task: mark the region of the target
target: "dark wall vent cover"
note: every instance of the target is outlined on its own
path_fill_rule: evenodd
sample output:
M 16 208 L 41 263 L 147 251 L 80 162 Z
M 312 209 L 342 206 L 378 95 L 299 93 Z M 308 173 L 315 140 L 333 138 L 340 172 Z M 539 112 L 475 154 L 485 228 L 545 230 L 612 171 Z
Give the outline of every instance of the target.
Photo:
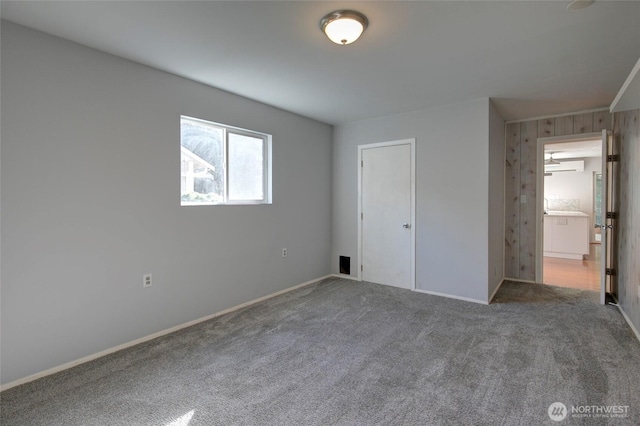
M 340 273 L 350 275 L 350 257 L 344 256 L 339 256 L 339 265 Z

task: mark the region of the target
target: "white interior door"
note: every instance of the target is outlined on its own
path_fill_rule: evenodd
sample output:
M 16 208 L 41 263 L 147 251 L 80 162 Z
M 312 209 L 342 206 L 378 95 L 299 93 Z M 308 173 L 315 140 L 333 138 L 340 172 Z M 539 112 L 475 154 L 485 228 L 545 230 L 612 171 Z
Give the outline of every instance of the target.
M 360 211 L 361 279 L 371 282 L 409 289 L 415 288 L 414 275 L 414 231 L 413 227 L 414 213 L 414 158 L 415 140 L 408 140 L 380 144 L 360 146 Z

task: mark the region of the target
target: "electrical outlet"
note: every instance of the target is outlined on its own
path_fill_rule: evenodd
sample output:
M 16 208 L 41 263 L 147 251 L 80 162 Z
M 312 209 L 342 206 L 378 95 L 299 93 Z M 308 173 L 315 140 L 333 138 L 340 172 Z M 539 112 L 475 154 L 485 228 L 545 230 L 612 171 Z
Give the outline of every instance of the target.
M 152 286 L 152 274 L 144 274 L 143 277 L 143 288 L 147 288 Z
M 287 257 L 287 250 L 288 249 L 284 248 L 282 250 L 282 257 L 285 258 Z

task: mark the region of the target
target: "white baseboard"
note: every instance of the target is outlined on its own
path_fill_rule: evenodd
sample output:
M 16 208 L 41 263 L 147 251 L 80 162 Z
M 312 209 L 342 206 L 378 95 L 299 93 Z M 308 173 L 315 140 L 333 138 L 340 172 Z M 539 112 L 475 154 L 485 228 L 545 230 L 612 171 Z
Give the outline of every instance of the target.
M 331 277 L 346 279 L 352 280 L 355 281 L 361 281 L 359 278 L 344 274 L 331 274 Z
M 0 392 L 68 369 L 113 353 L 148 341 L 177 331 L 197 324 L 232 312 L 277 296 L 306 286 L 320 281 L 324 279 L 332 277 L 334 275 L 326 275 L 274 293 L 259 298 L 227 309 L 219 312 L 184 323 L 140 338 L 99 352 L 43 371 L 28 376 L 8 383 L 0 386 Z
M 489 303 L 488 301 L 484 301 L 482 300 L 464 297 L 448 294 L 436 292 L 420 289 L 415 289 L 414 291 L 418 292 L 447 298 L 460 300 L 470 302 L 486 305 L 490 304 Z
M 542 284 L 535 281 L 529 280 L 518 279 L 512 278 L 504 278 L 503 281 L 522 282 L 522 283 L 537 284 Z
M 493 291 L 488 300 L 488 304 L 490 304 L 495 296 L 502 285 L 504 283 L 505 279 L 502 279 L 499 283 L 494 291 Z
M 585 255 L 581 254 L 566 253 L 550 252 L 544 252 L 543 255 L 545 257 L 559 258 L 563 259 L 578 260 L 583 260 Z
M 636 328 L 630 319 L 622 308 L 618 303 L 617 306 L 619 310 L 630 327 L 638 340 L 640 341 L 640 333 Z

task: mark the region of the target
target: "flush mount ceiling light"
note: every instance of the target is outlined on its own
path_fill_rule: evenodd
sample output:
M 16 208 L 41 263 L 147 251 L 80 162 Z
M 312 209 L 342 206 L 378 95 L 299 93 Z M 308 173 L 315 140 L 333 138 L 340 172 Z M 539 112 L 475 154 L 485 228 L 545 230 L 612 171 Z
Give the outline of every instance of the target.
M 351 10 L 337 10 L 326 15 L 320 22 L 320 28 L 332 42 L 341 45 L 345 45 L 350 44 L 356 41 L 368 26 L 368 20 L 365 15 L 359 12 Z
M 567 6 L 567 10 L 573 11 L 585 8 L 589 6 L 594 3 L 595 0 L 572 0 Z

